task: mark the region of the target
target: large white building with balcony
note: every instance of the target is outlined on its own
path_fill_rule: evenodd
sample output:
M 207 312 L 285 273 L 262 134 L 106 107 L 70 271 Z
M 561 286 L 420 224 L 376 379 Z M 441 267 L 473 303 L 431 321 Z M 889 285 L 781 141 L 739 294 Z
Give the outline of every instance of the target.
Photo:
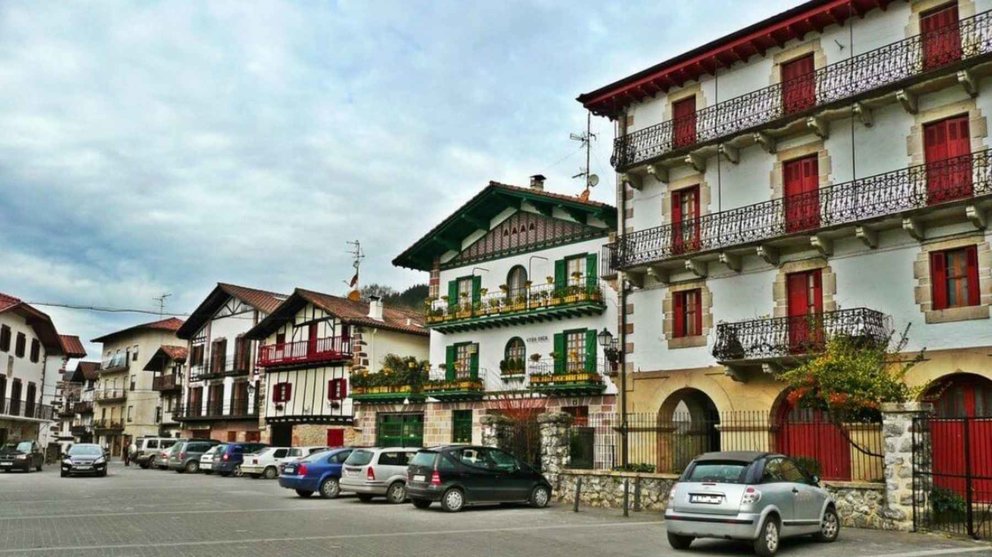
M 806 3 L 578 97 L 586 109 L 615 121 L 614 165 L 618 173 L 619 236 L 611 247 L 608 276 L 619 276 L 627 286 L 625 353 L 629 411 L 657 413 L 664 420 L 677 412 L 714 416 L 733 411 L 758 411 L 781 416 L 792 412 L 776 373 L 800 357 L 816 352 L 830 334 L 881 336 L 910 324 L 908 353 L 926 348 L 927 360 L 909 373 L 911 384 L 932 384 L 924 395 L 943 416 L 992 416 L 992 253 L 988 223 L 992 206 L 992 161 L 988 131 L 992 61 L 992 2 L 985 0 L 933 1 L 819 0 Z M 719 444 L 718 423 L 711 423 L 710 449 Z

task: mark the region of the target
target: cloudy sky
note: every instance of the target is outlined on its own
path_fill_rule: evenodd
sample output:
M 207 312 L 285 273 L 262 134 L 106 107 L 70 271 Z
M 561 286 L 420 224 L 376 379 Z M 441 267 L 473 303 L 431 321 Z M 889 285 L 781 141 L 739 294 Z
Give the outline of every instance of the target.
M 361 278 L 401 288 L 427 279 L 425 274 L 391 267 L 391 259 L 491 180 L 525 185 L 529 174 L 546 173 L 550 191 L 578 193 L 580 182 L 572 179 L 583 159 L 568 134 L 584 129 L 586 114 L 574 97 L 796 4 L 785 0 L 482 2 L 463 1 L 213 2 L 45 2 L 5 0 L 0 5 L 0 290 L 28 301 L 154 309 L 153 297 L 169 292 L 167 312 L 191 311 L 219 280 L 285 292 L 299 286 L 340 294 L 351 273 L 345 240 L 360 239 L 367 252 Z M 88 339 L 153 317 L 133 314 L 109 314 L 41 307 L 52 315 L 60 331 Z M 596 142 L 591 168 L 604 179 L 593 198 L 613 202 L 612 179 L 608 165 L 611 128 L 606 119 L 593 119 Z

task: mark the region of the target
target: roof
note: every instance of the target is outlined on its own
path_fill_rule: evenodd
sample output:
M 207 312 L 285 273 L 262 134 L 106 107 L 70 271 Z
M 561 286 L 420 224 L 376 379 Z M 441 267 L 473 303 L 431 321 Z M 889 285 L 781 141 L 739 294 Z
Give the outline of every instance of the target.
M 484 188 L 392 261 L 393 265 L 426 271 L 432 269 L 434 259 L 452 250 L 458 250 L 465 237 L 485 226 L 497 215 L 509 207 L 519 208 L 521 202 L 525 201 L 547 210 L 557 207 L 564 210 L 582 223 L 586 216 L 598 217 L 606 223 L 609 230 L 616 228 L 617 209 L 610 205 L 577 197 L 490 181 Z
M 85 380 L 95 380 L 98 378 L 100 366 L 100 362 L 86 361 L 80 361 L 71 376 L 70 381 L 82 383 Z
M 40 341 L 45 348 L 48 355 L 59 355 L 64 353 L 63 344 L 51 318 L 45 313 L 24 302 L 20 299 L 0 292 L 0 314 L 8 311 L 16 313 L 25 319 L 26 323 L 34 329 Z
M 696 461 L 717 461 L 715 460 L 728 461 L 752 462 L 770 454 L 766 452 L 752 451 L 722 451 L 718 452 L 713 452 L 705 453 L 695 458 Z
M 91 342 L 99 342 L 104 343 L 114 338 L 147 330 L 158 330 L 170 332 L 174 332 L 178 330 L 184 321 L 175 317 L 171 317 L 165 319 L 137 325 L 92 339 Z
M 337 317 L 344 323 L 365 326 L 421 336 L 429 336 L 429 332 L 424 326 L 424 318 L 422 314 L 413 310 L 383 306 L 383 320 L 379 321 L 369 317 L 369 303 L 365 301 L 356 301 L 341 297 L 299 288 L 297 288 L 278 308 L 244 335 L 250 339 L 261 340 L 273 333 L 281 324 L 293 318 L 298 311 L 309 303 Z
M 223 305 L 229 297 L 233 297 L 251 306 L 264 314 L 271 314 L 288 296 L 283 294 L 226 283 L 218 283 L 217 285 L 193 312 L 183 325 L 177 332 L 178 338 L 190 339 Z
M 186 361 L 188 353 L 187 347 L 175 345 L 161 345 L 152 356 L 143 369 L 146 371 L 163 371 L 166 365 L 169 361 L 184 362 Z
M 693 80 L 699 80 L 702 75 L 714 75 L 719 68 L 728 68 L 741 61 L 745 61 L 755 54 L 763 55 L 768 48 L 783 46 L 788 40 L 801 39 L 811 31 L 821 32 L 826 26 L 842 23 L 854 15 L 860 16 L 877 7 L 884 9 L 893 0 L 812 0 L 707 43 L 593 91 L 580 95 L 577 99 L 586 108 L 596 114 L 616 118 L 626 106 Z
M 66 356 L 70 358 L 81 358 L 86 357 L 87 354 L 79 337 L 74 335 L 64 335 L 60 334 L 59 336 L 63 351 Z

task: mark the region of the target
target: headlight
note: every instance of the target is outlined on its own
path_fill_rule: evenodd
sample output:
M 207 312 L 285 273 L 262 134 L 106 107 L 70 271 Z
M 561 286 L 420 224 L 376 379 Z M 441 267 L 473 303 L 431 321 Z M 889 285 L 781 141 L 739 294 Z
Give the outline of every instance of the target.
M 17 460 L 23 460 L 27 459 L 28 455 L 23 455 L 16 455 L 15 458 Z
M 66 465 L 70 465 L 70 467 L 72 463 L 70 459 L 66 459 L 62 461 L 62 464 Z
M 105 463 L 105 459 L 102 457 L 98 458 L 94 461 L 94 464 L 101 464 Z

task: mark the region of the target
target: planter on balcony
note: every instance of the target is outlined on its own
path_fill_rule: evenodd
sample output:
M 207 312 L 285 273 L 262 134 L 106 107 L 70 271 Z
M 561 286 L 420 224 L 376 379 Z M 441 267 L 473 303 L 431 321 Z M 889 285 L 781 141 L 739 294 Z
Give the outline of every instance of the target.
M 585 395 L 601 393 L 605 388 L 602 378 L 597 372 L 572 372 L 555 374 L 553 373 L 531 374 L 529 388 L 534 391 L 547 394 L 570 395 Z
M 351 396 L 353 400 L 358 401 L 393 402 L 402 402 L 405 400 L 421 400 L 424 396 L 414 392 L 412 385 L 383 385 L 379 386 L 359 387 L 353 386 Z
M 454 380 L 442 380 L 430 381 L 425 385 L 423 390 L 425 395 L 441 400 L 464 400 L 481 399 L 484 393 L 484 386 L 481 379 L 458 379 Z

